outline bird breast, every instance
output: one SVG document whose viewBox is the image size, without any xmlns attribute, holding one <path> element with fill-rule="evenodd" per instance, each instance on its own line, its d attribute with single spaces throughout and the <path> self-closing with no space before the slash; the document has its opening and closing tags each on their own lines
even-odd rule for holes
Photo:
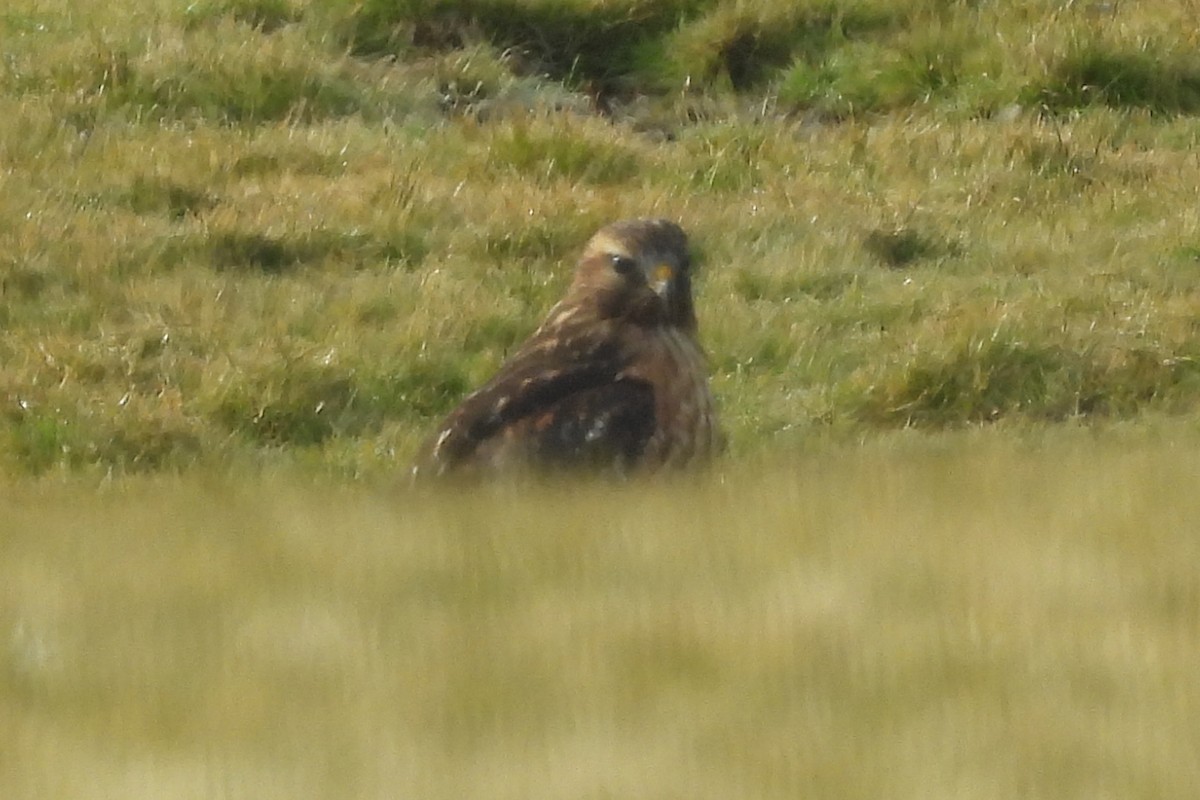
<svg viewBox="0 0 1200 800">
<path fill-rule="evenodd" d="M 681 465 L 713 455 L 719 449 L 721 440 L 716 419 L 715 406 L 708 382 L 706 357 L 692 335 L 678 328 L 666 327 L 654 330 L 653 335 L 644 337 L 640 344 L 640 353 L 623 375 L 651 383 L 655 393 L 656 428 L 642 456 L 648 464 Z"/>
</svg>

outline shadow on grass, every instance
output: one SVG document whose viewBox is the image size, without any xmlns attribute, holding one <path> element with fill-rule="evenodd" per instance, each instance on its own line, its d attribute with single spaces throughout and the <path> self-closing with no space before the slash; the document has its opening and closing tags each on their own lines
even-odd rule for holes
<svg viewBox="0 0 1200 800">
<path fill-rule="evenodd" d="M 543 71 L 558 79 L 612 81 L 631 71 L 640 44 L 673 28 L 683 16 L 712 4 L 712 0 L 666 0 L 654 3 L 618 2 L 599 4 L 545 3 L 530 4 L 512 0 L 366 0 L 358 5 L 343 32 L 355 53 L 362 55 L 391 55 L 411 46 L 442 50 L 460 48 L 473 39 L 485 38 L 501 48 L 518 48 Z"/>
<path fill-rule="evenodd" d="M 960 248 L 957 244 L 925 232 L 908 227 L 896 229 L 879 229 L 871 231 L 864 237 L 863 245 L 866 250 L 889 267 L 896 269 L 908 266 L 914 263 L 958 254 Z"/>
<path fill-rule="evenodd" d="M 155 214 L 164 214 L 175 220 L 210 209 L 217 205 L 218 198 L 206 191 L 169 180 L 139 176 L 113 198 L 115 202 L 138 214 L 146 215 Z"/>
<path fill-rule="evenodd" d="M 421 264 L 430 249 L 421 233 L 407 229 L 398 229 L 382 237 L 344 231 L 316 230 L 280 235 L 241 230 L 225 230 L 196 235 L 181 235 L 169 237 L 164 244 L 160 243 L 146 259 L 154 269 L 170 269 L 183 265 L 200 265 L 219 271 L 283 274 L 295 269 L 335 260 L 363 268 L 394 267 L 413 269 Z"/>
<path fill-rule="evenodd" d="M 0 298 L 10 298 L 18 300 L 36 300 L 42 293 L 56 282 L 53 272 L 49 269 L 25 265 L 9 258 L 0 268 Z"/>
<path fill-rule="evenodd" d="M 663 74 L 703 83 L 725 77 L 738 90 L 760 85 L 799 52 L 812 53 L 831 49 L 845 38 L 894 25 L 897 14 L 822 2 L 807 8 L 783 7 L 783 12 L 757 13 L 740 8 L 731 13 L 716 0 L 662 0 L 650 3 L 627 0 L 604 3 L 528 2 L 511 0 L 363 0 L 342 32 L 354 52 L 361 55 L 398 54 L 408 47 L 442 50 L 459 48 L 483 38 L 500 49 L 520 52 L 529 69 L 576 86 L 587 86 L 602 94 L 616 90 L 645 89 L 663 82 Z"/>
</svg>

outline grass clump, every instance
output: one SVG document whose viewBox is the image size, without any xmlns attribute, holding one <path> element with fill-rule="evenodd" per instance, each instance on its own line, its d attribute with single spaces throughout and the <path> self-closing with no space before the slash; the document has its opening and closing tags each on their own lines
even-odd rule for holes
<svg viewBox="0 0 1200 800">
<path fill-rule="evenodd" d="M 1042 347 L 998 337 L 981 341 L 969 340 L 950 353 L 918 357 L 900 373 L 895 381 L 875 388 L 859 412 L 866 417 L 893 424 L 912 425 L 982 423 L 1017 414 L 1061 418 L 1080 411 L 1082 401 L 1077 392 L 1081 383 L 1080 362 L 1061 349 Z"/>
<path fill-rule="evenodd" d="M 745 126 L 730 125 L 701 128 L 683 142 L 692 156 L 689 160 L 687 175 L 690 188 L 717 193 L 730 193 L 753 190 L 762 184 L 770 167 L 763 157 L 771 151 L 767 136 L 763 130 Z"/>
<path fill-rule="evenodd" d="M 1192 52 L 1174 53 L 1168 48 L 1148 43 L 1138 49 L 1123 48 L 1098 41 L 1090 41 L 1076 46 L 1051 66 L 1045 80 L 1031 86 L 1027 93 L 1029 98 L 1051 111 L 1077 109 L 1092 105 L 1102 105 L 1114 108 L 1133 108 L 1168 114 L 1193 114 L 1200 110 L 1200 59 Z"/>
<path fill-rule="evenodd" d="M 933 350 L 920 354 L 891 377 L 868 392 L 856 413 L 873 422 L 922 427 L 986 423 L 1010 417 L 1032 420 L 1060 421 L 1083 416 L 1128 417 L 1154 401 L 1168 408 L 1200 388 L 1200 362 L 1189 356 L 1171 356 L 1141 348 L 1118 351 L 1096 348 L 1079 351 L 1068 346 L 1020 341 L 1009 334 L 997 333 L 984 338 L 969 339 L 948 351 Z"/>
<path fill-rule="evenodd" d="M 556 126 L 548 130 L 518 122 L 494 138 L 488 153 L 494 167 L 539 181 L 564 180 L 574 183 L 597 184 L 615 184 L 632 178 L 639 172 L 639 164 L 636 154 L 626 146 L 612 141 L 588 136 L 578 127 L 570 125 Z"/>
<path fill-rule="evenodd" d="M 736 91 L 744 91 L 759 86 L 799 50 L 810 53 L 825 51 L 839 39 L 856 32 L 861 20 L 845 18 L 829 8 L 790 7 L 781 4 L 756 6 L 727 4 L 718 6 L 709 13 L 687 20 L 647 53 L 640 69 L 649 79 L 661 81 L 664 88 L 704 88 L 724 85 Z"/>
<path fill-rule="evenodd" d="M 67 117 L 84 130 L 118 116 L 164 122 L 202 120 L 230 126 L 262 124 L 286 120 L 310 121 L 364 114 L 380 118 L 410 108 L 411 96 L 403 85 L 381 91 L 363 80 L 365 69 L 319 51 L 298 31 L 283 30 L 267 37 L 260 29 L 222 23 L 199 29 L 178 31 L 175 37 L 144 41 L 103 41 L 74 43 L 62 60 L 43 65 L 32 61 L 8 79 L 19 91 L 36 95 L 50 89 L 69 97 Z"/>
<path fill-rule="evenodd" d="M 477 246 L 479 254 L 499 266 L 517 261 L 541 263 L 570 259 L 582 241 L 592 233 L 597 225 L 604 222 L 570 215 L 534 221 L 524 225 L 501 225 L 481 236 Z M 512 280 L 513 275 L 507 275 L 505 280 Z"/>
<path fill-rule="evenodd" d="M 97 86 L 97 93 L 109 93 L 109 103 L 128 108 L 134 114 L 170 119 L 196 116 L 226 124 L 256 124 L 288 119 L 310 120 L 351 115 L 367 108 L 367 100 L 348 76 L 315 70 L 302 64 L 249 54 L 244 63 L 224 61 L 212 66 L 197 66 L 187 55 L 177 61 L 171 56 L 158 63 L 130 66 L 127 72 L 117 76 L 110 85 Z"/>
<path fill-rule="evenodd" d="M 934 18 L 921 20 L 881 38 L 844 40 L 839 46 L 813 52 L 803 50 L 777 80 L 779 102 L 787 109 L 812 112 L 826 118 L 840 119 L 866 113 L 877 113 L 940 101 L 953 105 L 964 105 L 975 114 L 989 111 L 1002 93 L 996 86 L 999 57 L 993 44 L 974 27 L 960 20 L 948 24 Z"/>
</svg>

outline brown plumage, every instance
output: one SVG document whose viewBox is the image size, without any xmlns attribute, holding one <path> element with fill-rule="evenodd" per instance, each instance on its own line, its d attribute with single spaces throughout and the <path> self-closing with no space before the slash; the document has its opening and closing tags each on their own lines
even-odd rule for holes
<svg viewBox="0 0 1200 800">
<path fill-rule="evenodd" d="M 464 399 L 430 438 L 413 469 L 414 475 L 475 474 L 525 466 L 552 470 L 579 467 L 619 473 L 685 465 L 708 457 L 719 448 L 721 439 L 707 378 L 706 360 L 696 337 L 687 237 L 677 224 L 660 218 L 619 221 L 600 229 L 586 245 L 566 294 L 551 310 L 545 321 L 485 385 Z"/>
</svg>

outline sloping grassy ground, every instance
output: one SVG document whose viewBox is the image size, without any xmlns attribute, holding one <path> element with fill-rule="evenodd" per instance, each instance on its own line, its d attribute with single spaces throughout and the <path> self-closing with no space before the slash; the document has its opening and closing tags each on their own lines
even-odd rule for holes
<svg viewBox="0 0 1200 800">
<path fill-rule="evenodd" d="M 460 498 L 217 479 L 129 479 L 88 500 L 72 487 L 46 482 L 0 491 L 0 782 L 6 800 L 91 800 L 95 798 L 665 798 L 994 799 L 1195 798 L 1200 790 L 1197 661 L 1200 657 L 1198 437 L 1165 430 L 1149 439 L 1140 430 L 1098 442 L 1079 432 L 1032 446 L 998 433 L 917 437 L 659 485 L 487 491 L 465 504 Z"/>
<path fill-rule="evenodd" d="M 894 427 L 944 428 L 997 422 L 1021 428 L 1077 418 L 1101 421 L 1165 413 L 1195 418 L 1200 389 L 1198 360 L 1200 66 L 1193 3 L 730 2 L 725 0 L 526 0 L 299 2 L 284 0 L 116 1 L 12 0 L 0 12 L 0 455 L 8 475 L 286 466 L 344 475 L 384 475 L 409 458 L 423 432 L 532 328 L 562 288 L 576 253 L 593 229 L 615 218 L 659 213 L 682 221 L 703 253 L 699 313 L 735 455 L 803 445 L 813 437 L 869 438 Z"/>
</svg>

